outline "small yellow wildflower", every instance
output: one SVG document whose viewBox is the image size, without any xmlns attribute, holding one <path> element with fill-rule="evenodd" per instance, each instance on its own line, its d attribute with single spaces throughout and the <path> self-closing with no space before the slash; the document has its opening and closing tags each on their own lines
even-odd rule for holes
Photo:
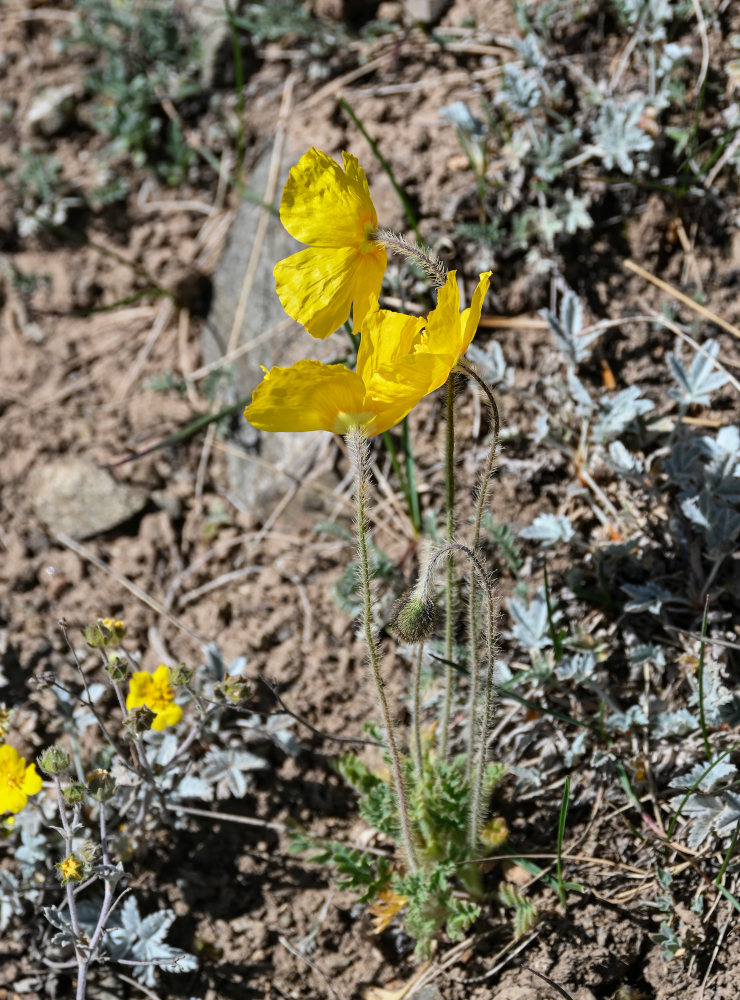
<svg viewBox="0 0 740 1000">
<path fill-rule="evenodd" d="M 353 155 L 343 152 L 344 170 L 328 155 L 312 147 L 291 170 L 283 192 L 280 211 L 281 221 L 290 234 L 309 247 L 277 263 L 274 268 L 277 294 L 288 315 L 301 323 L 314 338 L 323 339 L 339 328 L 348 318 L 354 302 L 353 319 L 354 330 L 359 331 L 373 296 L 378 297 L 387 261 L 386 250 L 374 240 L 378 222 L 364 172 Z"/>
<path fill-rule="evenodd" d="M 380 934 L 388 927 L 394 916 L 402 910 L 409 902 L 409 898 L 397 893 L 393 888 L 388 888 L 381 891 L 368 909 L 373 919 L 373 934 Z"/>
<path fill-rule="evenodd" d="M 61 861 L 56 864 L 56 867 L 63 884 L 81 881 L 83 877 L 83 868 L 82 861 L 74 855 L 70 854 Z"/>
<path fill-rule="evenodd" d="M 344 434 L 353 426 L 362 426 L 369 436 L 379 434 L 400 422 L 423 397 L 443 385 L 473 339 L 480 317 L 484 297 L 488 288 L 490 273 L 481 274 L 470 308 L 459 314 L 459 294 L 455 272 L 451 272 L 439 293 L 437 306 L 426 319 L 378 309 L 375 299 L 363 323 L 356 373 L 341 365 L 327 365 L 314 360 L 299 361 L 290 368 L 275 367 L 265 373 L 265 379 L 255 390 L 251 403 L 245 410 L 246 419 L 260 429 L 271 431 L 295 431 L 326 430 Z"/>
<path fill-rule="evenodd" d="M 169 667 L 160 664 L 152 675 L 147 672 L 135 672 L 130 679 L 130 691 L 126 701 L 126 708 L 130 710 L 142 706 L 148 707 L 156 715 L 150 727 L 157 731 L 162 731 L 168 726 L 177 724 L 182 716 L 182 709 L 174 701 L 174 694 L 170 682 Z"/>
<path fill-rule="evenodd" d="M 18 813 L 26 806 L 28 796 L 37 794 L 42 789 L 42 780 L 33 763 L 27 766 L 25 758 L 21 757 L 13 747 L 6 744 L 0 747 L 0 813 Z"/>
</svg>

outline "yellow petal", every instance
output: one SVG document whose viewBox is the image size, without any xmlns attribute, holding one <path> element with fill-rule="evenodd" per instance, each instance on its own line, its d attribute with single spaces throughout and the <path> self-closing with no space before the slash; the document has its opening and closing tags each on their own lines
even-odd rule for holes
<svg viewBox="0 0 740 1000">
<path fill-rule="evenodd" d="M 461 317 L 462 339 L 461 355 L 465 353 L 475 334 L 479 324 L 483 303 L 489 287 L 491 271 L 479 274 L 479 282 L 473 295 L 470 307 L 464 311 Z"/>
<path fill-rule="evenodd" d="M 377 310 L 377 301 L 374 297 L 371 301 L 372 308 L 366 316 L 362 325 L 362 335 L 357 360 L 357 372 L 368 387 L 373 376 L 380 368 L 410 354 L 413 345 L 425 322 L 424 317 L 414 317 L 386 310 Z"/>
<path fill-rule="evenodd" d="M 273 270 L 278 296 L 287 314 L 303 325 L 312 336 L 318 339 L 324 339 L 340 327 L 349 318 L 356 282 L 360 252 L 352 248 L 319 248 L 309 247 L 277 263 Z"/>
<path fill-rule="evenodd" d="M 42 789 L 42 779 L 33 763 L 26 768 L 21 784 L 22 791 L 28 796 L 36 794 Z"/>
<path fill-rule="evenodd" d="M 359 246 L 364 234 L 366 222 L 373 229 L 377 228 L 377 218 L 369 193 L 366 177 L 354 155 L 343 153 L 346 172 L 328 155 L 312 147 L 291 170 L 283 192 L 280 211 L 281 221 L 289 233 L 301 242 L 322 247 L 334 247 Z"/>
<path fill-rule="evenodd" d="M 162 685 L 169 685 L 170 677 L 169 669 L 166 665 L 160 664 L 151 676 L 153 685 L 157 686 Z"/>
<path fill-rule="evenodd" d="M 365 318 L 371 308 L 372 300 L 379 296 L 387 263 L 387 255 L 384 247 L 378 247 L 371 252 L 361 252 L 356 263 L 356 274 L 353 295 L 353 329 L 356 333 L 361 330 Z"/>
<path fill-rule="evenodd" d="M 450 365 L 448 356 L 417 354 L 399 360 L 392 365 L 386 366 L 373 376 L 369 385 L 368 400 L 377 414 L 370 430 L 370 436 L 383 432 L 401 421 L 421 399 L 444 383 L 449 375 Z"/>
<path fill-rule="evenodd" d="M 144 705 L 151 691 L 151 675 L 146 672 L 137 672 L 132 675 L 129 684 L 129 692 L 126 702 L 126 708 L 131 709 Z"/>
<path fill-rule="evenodd" d="M 273 367 L 259 386 L 255 389 L 252 400 L 245 410 L 245 418 L 256 427 L 270 431 L 299 431 L 322 430 L 342 432 L 346 427 L 340 425 L 348 419 L 358 424 L 364 423 L 373 416 L 364 409 L 365 386 L 361 378 L 342 365 L 326 365 L 314 360 L 297 361 L 291 368 Z"/>
<path fill-rule="evenodd" d="M 172 702 L 161 712 L 157 714 L 152 722 L 151 729 L 157 731 L 162 731 L 168 726 L 173 726 L 177 724 L 182 717 L 182 710 L 180 706 Z"/>
<path fill-rule="evenodd" d="M 16 787 L 8 786 L 0 790 L 0 810 L 3 812 L 18 813 L 27 805 L 27 798 L 26 794 Z"/>
</svg>

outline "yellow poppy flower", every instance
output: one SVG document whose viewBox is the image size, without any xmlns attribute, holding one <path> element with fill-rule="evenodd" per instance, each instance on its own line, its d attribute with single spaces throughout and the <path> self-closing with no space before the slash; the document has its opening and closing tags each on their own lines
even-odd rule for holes
<svg viewBox="0 0 740 1000">
<path fill-rule="evenodd" d="M 282 195 L 280 214 L 283 225 L 293 237 L 310 246 L 274 265 L 277 294 L 286 312 L 303 325 L 314 338 L 323 339 L 339 328 L 348 318 L 354 302 L 353 317 L 354 329 L 358 332 L 370 307 L 371 297 L 379 295 L 387 260 L 386 250 L 373 240 L 378 223 L 365 174 L 354 156 L 343 151 L 344 171 L 329 155 L 311 148 L 291 170 Z"/>
<path fill-rule="evenodd" d="M 5 744 L 0 747 L 0 812 L 19 813 L 26 805 L 28 796 L 37 794 L 42 789 L 42 780 L 33 763 L 27 766 L 25 758 L 21 757 L 13 747 Z"/>
<path fill-rule="evenodd" d="M 450 272 L 446 283 L 439 293 L 438 304 L 427 319 L 378 309 L 375 299 L 363 324 L 356 373 L 342 365 L 327 365 L 314 360 L 299 361 L 290 368 L 273 367 L 255 390 L 251 402 L 244 411 L 246 419 L 260 429 L 272 431 L 327 430 L 343 434 L 352 426 L 363 426 L 369 436 L 381 433 L 401 421 L 423 397 L 443 385 L 473 338 L 491 273 L 482 274 L 470 308 L 459 314 L 459 295 L 455 272 Z"/>
<path fill-rule="evenodd" d="M 168 726 L 177 724 L 182 717 L 182 709 L 174 701 L 174 693 L 170 683 L 169 667 L 160 664 L 152 675 L 147 672 L 135 672 L 130 679 L 130 691 L 125 703 L 128 710 L 142 706 L 148 707 L 155 715 L 151 728 L 156 731 L 162 731 Z"/>
</svg>

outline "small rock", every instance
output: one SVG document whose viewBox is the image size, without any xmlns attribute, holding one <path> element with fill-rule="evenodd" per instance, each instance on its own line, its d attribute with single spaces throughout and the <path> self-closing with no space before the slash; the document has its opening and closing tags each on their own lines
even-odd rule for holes
<svg viewBox="0 0 740 1000">
<path fill-rule="evenodd" d="M 33 100 L 27 115 L 26 121 L 31 131 L 48 138 L 58 135 L 66 129 L 73 121 L 75 117 L 77 98 L 77 89 L 75 85 L 70 84 L 63 86 L 46 88 L 38 93 Z"/>
<path fill-rule="evenodd" d="M 404 6 L 412 19 L 423 24 L 429 25 L 438 21 L 446 7 L 448 6 L 449 0 L 404 0 Z"/>
<path fill-rule="evenodd" d="M 66 534 L 76 539 L 83 539 L 112 529 L 133 517 L 145 507 L 148 499 L 144 491 L 126 484 L 118 483 L 108 472 L 85 460 L 72 458 L 52 461 L 36 468 L 30 473 L 27 482 L 36 514 L 53 532 Z"/>
</svg>

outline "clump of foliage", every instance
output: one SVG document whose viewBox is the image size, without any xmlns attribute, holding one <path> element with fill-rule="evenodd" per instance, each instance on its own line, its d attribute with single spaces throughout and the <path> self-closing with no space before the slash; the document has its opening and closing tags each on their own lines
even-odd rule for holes
<svg viewBox="0 0 740 1000">
<path fill-rule="evenodd" d="M 95 98 L 93 121 L 96 127 L 111 139 L 111 153 L 129 155 L 135 165 L 153 168 L 169 185 L 183 182 L 194 154 L 185 141 L 179 121 L 164 111 L 163 101 L 171 101 L 174 106 L 200 93 L 195 64 L 195 41 L 185 19 L 176 6 L 159 0 L 144 4 L 119 4 L 109 0 L 76 0 L 79 17 L 77 31 L 69 43 L 89 45 L 97 55 L 96 65 L 88 75 L 87 83 Z"/>
</svg>

